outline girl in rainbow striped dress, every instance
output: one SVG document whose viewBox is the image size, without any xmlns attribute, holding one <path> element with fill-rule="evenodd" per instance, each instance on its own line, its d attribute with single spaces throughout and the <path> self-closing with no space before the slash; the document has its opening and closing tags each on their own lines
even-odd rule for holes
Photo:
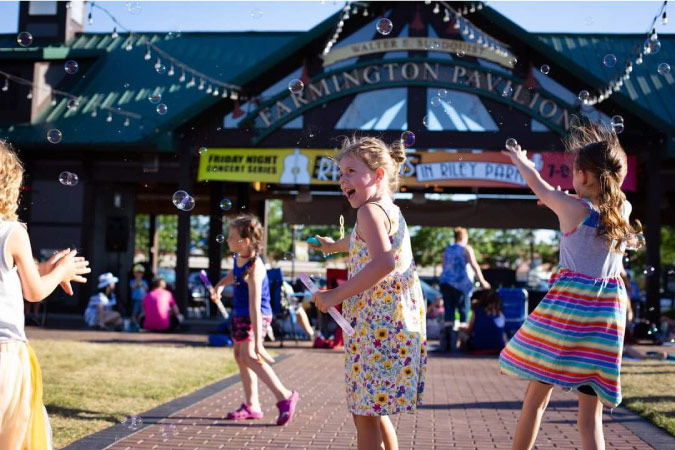
<svg viewBox="0 0 675 450">
<path fill-rule="evenodd" d="M 577 195 L 573 196 L 554 188 L 544 181 L 519 145 L 501 152 L 509 156 L 540 201 L 554 211 L 559 219 L 562 233 L 559 266 L 550 279 L 550 290 L 500 355 L 500 372 L 530 379 L 513 442 L 513 449 L 530 449 L 534 444 L 542 417 L 554 385 L 578 391 L 578 425 L 584 449 L 604 449 L 602 425 L 602 404 L 612 408 L 622 402 L 619 376 L 628 296 L 621 277 L 622 257 L 627 243 L 635 244 L 639 232 L 629 224 L 630 206 L 620 188 L 627 172 L 627 159 L 615 133 L 595 123 L 577 128 L 566 142 L 566 147 L 575 157 L 573 171 L 573 185 Z"/>
</svg>

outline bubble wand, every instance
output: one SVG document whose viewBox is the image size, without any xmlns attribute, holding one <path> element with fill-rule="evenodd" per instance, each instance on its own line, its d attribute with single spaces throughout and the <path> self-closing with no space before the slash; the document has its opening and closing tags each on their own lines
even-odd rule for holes
<svg viewBox="0 0 675 450">
<path fill-rule="evenodd" d="M 199 276 L 202 281 L 210 293 L 214 291 L 214 289 L 209 279 L 205 270 L 201 270 Z M 229 315 L 227 311 L 219 298 L 215 303 L 218 308 L 224 319 L 228 319 Z"/>
<path fill-rule="evenodd" d="M 321 247 L 321 244 L 319 240 L 315 237 L 309 237 L 306 242 L 311 245 L 317 247 Z M 340 215 L 339 221 L 340 227 L 340 239 L 344 239 L 344 216 Z M 322 251 L 322 255 L 327 259 L 333 258 L 335 254 L 331 253 L 327 255 Z"/>
<path fill-rule="evenodd" d="M 328 312 L 330 315 L 348 336 L 352 336 L 354 334 L 354 330 L 344 317 L 337 311 L 335 307 L 328 308 Z M 317 287 L 309 277 L 305 273 L 301 273 L 299 277 L 302 282 L 312 294 L 313 294 L 319 291 Z"/>
</svg>

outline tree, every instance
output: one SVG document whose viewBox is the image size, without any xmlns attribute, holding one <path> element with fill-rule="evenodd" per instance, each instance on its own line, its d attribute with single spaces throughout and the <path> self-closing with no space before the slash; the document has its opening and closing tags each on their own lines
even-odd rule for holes
<svg viewBox="0 0 675 450">
<path fill-rule="evenodd" d="M 271 259 L 282 259 L 284 254 L 292 249 L 291 225 L 282 223 L 283 213 L 281 200 L 268 200 L 268 226 L 267 249 L 267 256 Z"/>
<path fill-rule="evenodd" d="M 177 246 L 177 237 L 178 219 L 177 215 L 158 215 L 158 232 L 159 254 L 175 254 Z M 208 231 L 209 221 L 207 216 L 192 216 L 190 219 L 190 235 L 191 243 L 190 247 L 192 250 L 197 249 L 207 253 L 208 251 Z M 150 216 L 145 214 L 140 214 L 135 217 L 135 252 L 140 252 L 144 254 L 149 254 L 150 242 L 149 230 L 150 228 Z"/>
</svg>

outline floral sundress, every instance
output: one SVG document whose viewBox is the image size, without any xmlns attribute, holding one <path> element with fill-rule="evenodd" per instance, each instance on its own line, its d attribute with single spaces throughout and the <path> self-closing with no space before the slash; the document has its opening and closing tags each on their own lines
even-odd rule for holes
<svg viewBox="0 0 675 450">
<path fill-rule="evenodd" d="M 405 412 L 414 413 L 422 398 L 427 359 L 426 342 L 426 306 L 412 254 L 408 228 L 399 208 L 395 205 L 385 206 L 375 203 L 387 213 L 391 225 L 389 237 L 395 261 L 395 269 L 384 279 L 370 289 L 343 301 L 343 314 L 355 330 L 354 336 L 348 336 L 345 342 L 345 372 L 348 408 L 351 414 L 367 416 L 382 416 Z M 350 279 L 371 261 L 366 244 L 358 235 L 356 225 L 350 236 L 348 266 Z"/>
</svg>

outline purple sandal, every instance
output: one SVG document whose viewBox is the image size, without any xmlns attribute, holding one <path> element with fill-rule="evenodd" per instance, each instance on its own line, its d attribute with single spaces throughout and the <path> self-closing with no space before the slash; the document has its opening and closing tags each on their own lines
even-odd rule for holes
<svg viewBox="0 0 675 450">
<path fill-rule="evenodd" d="M 299 399 L 299 395 L 297 391 L 293 391 L 291 396 L 287 399 L 277 402 L 277 406 L 279 409 L 279 416 L 277 420 L 277 425 L 281 426 L 287 424 L 292 418 L 294 414 L 296 405 Z"/>
<path fill-rule="evenodd" d="M 249 406 L 245 404 L 241 404 L 240 408 L 233 412 L 228 413 L 225 418 L 227 420 L 232 420 L 255 419 L 259 419 L 263 417 L 263 411 L 252 411 Z"/>
</svg>

